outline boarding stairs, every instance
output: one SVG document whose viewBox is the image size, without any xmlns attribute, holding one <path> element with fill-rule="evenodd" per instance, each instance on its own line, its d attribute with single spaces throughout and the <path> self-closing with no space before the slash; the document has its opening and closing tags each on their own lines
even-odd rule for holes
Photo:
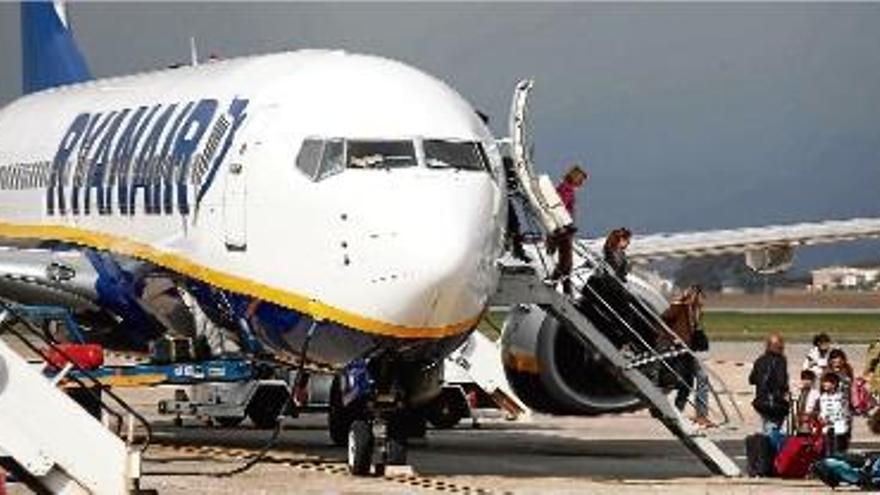
<svg viewBox="0 0 880 495">
<path fill-rule="evenodd" d="M 11 304 L 0 302 L 0 335 L 18 338 L 27 349 L 45 358 L 44 350 L 33 343 L 36 338 L 68 359 L 68 364 L 51 379 L 9 345 L 9 341 L 0 339 L 0 464 L 37 493 L 90 494 L 116 494 L 139 492 L 140 458 L 149 442 L 149 426 L 143 418 L 109 390 L 105 390 L 56 345 Z M 99 420 L 58 387 L 63 379 L 66 386 L 80 386 L 99 403 L 102 413 Z M 146 435 L 136 440 L 134 434 L 136 421 L 140 422 Z M 111 408 L 103 399 L 110 396 L 116 403 Z"/>
<path fill-rule="evenodd" d="M 692 388 L 674 365 L 687 355 L 698 365 L 703 365 L 684 343 L 670 330 L 656 313 L 615 276 L 604 260 L 593 253 L 586 246 L 576 242 L 574 248 L 580 265 L 567 277 L 580 292 L 579 300 L 558 291 L 554 284 L 545 281 L 550 272 L 539 247 L 535 252 L 540 258 L 541 264 L 501 264 L 502 272 L 498 290 L 490 304 L 512 306 L 522 304 L 538 306 L 553 316 L 586 345 L 604 357 L 613 368 L 621 383 L 629 387 L 671 432 L 714 473 L 732 477 L 741 475 L 736 463 L 680 413 L 668 399 L 660 376 L 664 373 L 675 377 L 675 383 Z M 563 205 L 547 175 L 537 173 L 533 164 L 528 105 L 534 81 L 524 80 L 517 84 L 511 106 L 509 126 L 510 138 L 501 144 L 512 162 L 508 170 L 510 205 L 518 202 L 535 232 L 548 236 L 572 235 L 574 228 L 573 220 Z M 673 343 L 662 348 L 649 337 L 658 329 L 665 333 L 665 341 Z M 718 392 L 712 389 L 716 402 L 720 403 Z"/>
<path fill-rule="evenodd" d="M 665 388 L 656 382 L 656 372 L 660 367 L 682 380 L 671 361 L 692 352 L 680 342 L 665 350 L 654 349 L 642 341 L 641 352 L 635 353 L 629 347 L 616 345 L 608 335 L 596 327 L 608 325 L 596 324 L 582 311 L 583 303 L 557 290 L 554 283 L 549 283 L 535 270 L 523 269 L 523 265 L 513 266 L 502 266 L 502 276 L 498 291 L 493 298 L 493 304 L 504 305 L 532 304 L 538 306 L 556 318 L 588 347 L 596 351 L 612 365 L 619 379 L 648 406 L 654 416 L 694 454 L 698 457 L 712 473 L 730 477 L 739 476 L 741 472 L 737 464 L 708 437 L 680 413 L 669 400 Z M 634 341 L 641 339 L 640 335 L 625 318 L 615 311 L 611 303 L 588 284 L 575 282 L 575 287 L 584 287 L 584 297 L 590 297 L 593 303 L 606 305 L 609 313 L 616 315 L 617 323 L 621 328 L 628 329 Z M 638 309 L 638 313 L 654 314 L 662 326 L 662 319 L 645 306 Z M 595 269 L 603 267 L 593 266 L 588 273 L 596 274 Z M 573 276 L 583 273 L 582 268 L 574 271 Z"/>
</svg>

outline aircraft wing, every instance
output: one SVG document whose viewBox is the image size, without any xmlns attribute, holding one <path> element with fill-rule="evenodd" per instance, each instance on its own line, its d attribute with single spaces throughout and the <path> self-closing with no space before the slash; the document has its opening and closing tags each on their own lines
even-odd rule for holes
<svg viewBox="0 0 880 495">
<path fill-rule="evenodd" d="M 778 250 L 790 253 L 795 247 L 857 240 L 868 238 L 880 238 L 880 218 L 858 218 L 846 220 L 837 220 L 733 229 L 662 234 L 634 235 L 627 252 L 630 260 L 645 262 L 671 258 L 695 257 L 736 253 L 745 254 L 767 252 Z M 590 239 L 582 241 L 595 250 L 599 252 L 605 239 Z"/>
</svg>

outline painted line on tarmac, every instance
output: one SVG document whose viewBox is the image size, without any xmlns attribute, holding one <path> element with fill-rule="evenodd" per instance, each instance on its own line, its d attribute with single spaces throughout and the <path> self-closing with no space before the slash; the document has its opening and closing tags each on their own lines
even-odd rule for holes
<svg viewBox="0 0 880 495">
<path fill-rule="evenodd" d="M 734 361 L 719 359 L 713 360 L 706 360 L 706 362 L 714 364 L 722 365 L 727 364 L 732 364 L 735 366 L 740 367 L 749 365 L 752 363 L 741 361 Z"/>
<path fill-rule="evenodd" d="M 273 452 L 262 456 L 261 463 L 284 465 L 306 471 L 336 475 L 351 476 L 345 462 L 313 455 L 305 454 L 290 455 L 279 452 Z M 389 474 L 381 477 L 371 478 L 406 485 L 415 489 L 448 493 L 483 495 L 499 494 L 508 495 L 512 492 L 498 492 L 484 488 L 465 485 L 413 474 Z M 217 446 L 168 443 L 154 440 L 153 445 L 173 451 L 193 455 L 208 456 L 213 459 L 224 460 L 233 460 L 245 462 L 259 454 L 259 449 L 248 449 Z M 148 459 L 149 461 L 167 463 L 160 459 Z M 206 471 L 205 476 L 213 474 Z"/>
</svg>

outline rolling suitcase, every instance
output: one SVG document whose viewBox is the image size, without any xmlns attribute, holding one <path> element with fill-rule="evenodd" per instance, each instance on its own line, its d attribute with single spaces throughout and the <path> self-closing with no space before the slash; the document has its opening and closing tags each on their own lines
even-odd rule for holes
<svg viewBox="0 0 880 495">
<path fill-rule="evenodd" d="M 824 438 L 821 434 L 815 435 L 799 435 L 786 438 L 781 449 L 775 458 L 774 463 L 775 473 L 781 478 L 805 478 L 810 471 L 810 467 L 822 457 L 824 446 Z"/>
<path fill-rule="evenodd" d="M 769 438 L 765 435 L 759 433 L 750 435 L 746 439 L 747 472 L 751 476 L 765 477 L 773 475 L 774 463 L 774 452 Z"/>
</svg>

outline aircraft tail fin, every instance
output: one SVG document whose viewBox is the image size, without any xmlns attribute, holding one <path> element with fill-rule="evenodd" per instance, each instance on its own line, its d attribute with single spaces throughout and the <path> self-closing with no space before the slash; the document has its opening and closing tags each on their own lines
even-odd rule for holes
<svg viewBox="0 0 880 495">
<path fill-rule="evenodd" d="M 26 94 L 54 87 L 93 79 L 85 60 L 72 35 L 63 3 L 59 0 L 52 1 L 21 1 L 21 39 L 23 71 L 23 92 Z"/>
</svg>

